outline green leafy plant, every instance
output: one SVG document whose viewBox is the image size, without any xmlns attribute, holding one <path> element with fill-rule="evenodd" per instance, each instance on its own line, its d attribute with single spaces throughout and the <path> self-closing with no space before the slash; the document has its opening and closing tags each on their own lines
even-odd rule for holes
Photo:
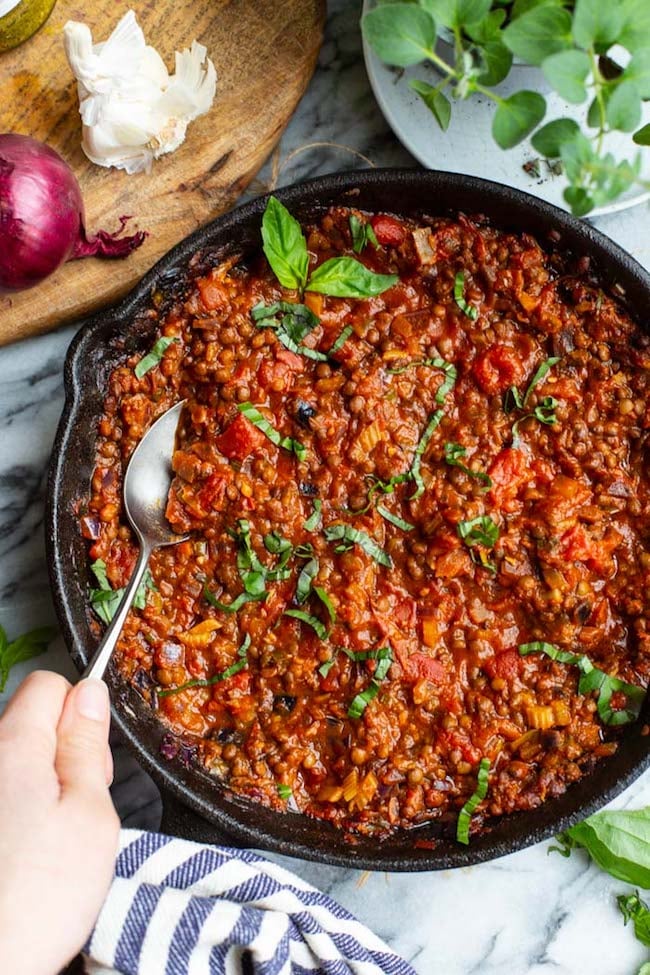
<svg viewBox="0 0 650 975">
<path fill-rule="evenodd" d="M 568 184 L 563 194 L 574 215 L 582 215 L 613 200 L 635 184 L 650 190 L 650 181 L 641 177 L 641 156 L 634 146 L 650 146 L 650 124 L 641 126 L 643 102 L 650 100 L 650 4 L 645 0 L 526 0 L 382 0 L 362 18 L 362 31 L 367 42 L 385 63 L 402 68 L 429 61 L 439 72 L 442 80 L 435 86 L 416 78 L 409 82 L 445 132 L 452 116 L 451 98 L 465 99 L 477 92 L 496 104 L 491 135 L 502 149 L 510 149 L 532 135 L 532 145 L 539 154 L 564 171 Z M 540 68 L 547 82 L 567 101 L 575 105 L 589 101 L 586 131 L 570 118 L 545 119 L 548 105 L 542 93 L 523 89 L 505 97 L 495 89 L 509 74 L 515 57 Z M 618 160 L 603 148 L 605 136 L 613 131 L 630 134 L 631 159 Z M 447 61 L 435 46 L 441 29 L 453 42 L 453 56 Z"/>
<path fill-rule="evenodd" d="M 18 637 L 10 642 L 4 629 L 0 625 L 0 692 L 4 691 L 10 670 L 17 664 L 31 659 L 44 653 L 56 634 L 55 630 L 49 627 L 44 627 L 32 630 Z"/>
</svg>

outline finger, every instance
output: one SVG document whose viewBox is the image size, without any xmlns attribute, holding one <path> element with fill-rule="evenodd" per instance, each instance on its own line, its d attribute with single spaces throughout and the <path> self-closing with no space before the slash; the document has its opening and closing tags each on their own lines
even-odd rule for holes
<svg viewBox="0 0 650 975">
<path fill-rule="evenodd" d="M 110 718 L 108 690 L 103 681 L 87 679 L 76 685 L 69 694 L 62 713 L 57 732 L 56 768 L 64 798 L 67 793 L 88 796 L 106 793 L 106 755 Z"/>
<path fill-rule="evenodd" d="M 57 740 L 57 729 L 70 686 L 66 679 L 55 673 L 43 671 L 34 671 L 24 680 L 12 697 L 0 721 L 0 741 L 11 745 L 12 749 L 20 754 L 29 754 L 30 763 L 41 761 L 52 766 L 56 752 Z"/>
<path fill-rule="evenodd" d="M 109 744 L 106 751 L 105 772 L 106 785 L 109 787 L 112 785 L 114 777 L 114 763 L 111 749 Z"/>
</svg>

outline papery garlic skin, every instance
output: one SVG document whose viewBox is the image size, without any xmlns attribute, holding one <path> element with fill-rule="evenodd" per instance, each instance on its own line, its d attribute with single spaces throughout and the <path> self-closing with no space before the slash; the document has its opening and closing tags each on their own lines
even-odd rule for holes
<svg viewBox="0 0 650 975">
<path fill-rule="evenodd" d="M 82 124 L 82 148 L 89 159 L 98 165 L 123 169 L 128 173 L 150 172 L 153 160 L 176 149 L 184 140 L 189 122 L 208 111 L 214 101 L 217 78 L 215 67 L 204 46 L 194 41 L 191 48 L 175 54 L 175 74 L 170 76 L 158 52 L 147 44 L 134 12 L 129 10 L 105 42 L 94 44 L 90 29 L 83 23 L 68 21 L 64 28 L 65 52 L 77 82 Z"/>
</svg>

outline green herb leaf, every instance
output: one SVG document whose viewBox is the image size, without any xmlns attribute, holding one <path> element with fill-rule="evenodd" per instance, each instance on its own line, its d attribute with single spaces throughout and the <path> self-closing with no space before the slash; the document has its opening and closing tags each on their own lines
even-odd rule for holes
<svg viewBox="0 0 650 975">
<path fill-rule="evenodd" d="M 307 561 L 298 576 L 296 592 L 296 601 L 300 604 L 305 602 L 309 596 L 312 588 L 312 584 L 319 571 L 319 562 L 315 557 Z"/>
<path fill-rule="evenodd" d="M 316 633 L 321 640 L 325 640 L 328 634 L 326 626 L 318 619 L 314 616 L 300 610 L 289 609 L 285 611 L 283 615 L 298 619 L 311 627 Z"/>
<path fill-rule="evenodd" d="M 574 104 L 579 104 L 585 101 L 587 94 L 586 81 L 590 73 L 591 67 L 589 57 L 586 52 L 573 49 L 560 51 L 545 58 L 542 63 L 542 70 L 546 78 L 559 94 L 567 101 Z"/>
<path fill-rule="evenodd" d="M 299 461 L 305 461 L 308 452 L 305 446 L 292 438 L 282 436 L 252 403 L 248 402 L 237 404 L 237 409 L 241 413 L 252 423 L 266 435 L 271 442 L 278 446 L 288 450 L 296 455 Z"/>
<path fill-rule="evenodd" d="M 56 630 L 50 627 L 43 627 L 31 630 L 10 642 L 4 629 L 0 625 L 0 692 L 4 692 L 10 671 L 15 665 L 29 660 L 44 653 L 50 643 L 56 637 Z"/>
<path fill-rule="evenodd" d="M 206 586 L 203 591 L 204 598 L 211 606 L 229 614 L 238 612 L 244 604 L 251 602 L 265 601 L 268 595 L 265 591 L 258 595 L 254 595 L 246 592 L 240 593 L 232 602 L 227 604 L 220 601 L 210 591 Z"/>
<path fill-rule="evenodd" d="M 650 889 L 650 807 L 632 812 L 624 810 L 599 812 L 561 834 L 557 839 L 570 849 L 576 846 L 583 847 L 601 868 L 619 880 L 644 889 Z"/>
<path fill-rule="evenodd" d="M 286 348 L 295 353 L 316 361 L 327 361 L 327 355 L 302 344 L 303 340 L 320 321 L 307 306 L 297 303 L 277 302 L 268 306 L 259 303 L 251 309 L 251 316 L 256 325 L 261 328 L 270 328 L 274 330 L 278 339 Z M 281 313 L 281 319 L 275 317 Z"/>
<path fill-rule="evenodd" d="M 333 655 L 330 659 L 321 664 L 318 669 L 318 673 L 325 678 L 329 673 L 334 664 L 336 659 L 336 655 Z"/>
<path fill-rule="evenodd" d="M 106 572 L 106 563 L 99 558 L 91 566 L 91 570 L 98 581 L 99 589 L 90 589 L 90 603 L 97 616 L 107 625 L 111 622 L 120 605 L 125 591 L 124 587 L 112 590 Z M 147 569 L 139 586 L 133 602 L 134 607 L 138 609 L 144 609 L 146 604 L 147 590 L 156 588 L 149 570 Z"/>
<path fill-rule="evenodd" d="M 337 297 L 364 298 L 381 294 L 399 281 L 398 275 L 378 274 L 369 270 L 360 262 L 350 257 L 330 258 L 314 270 L 307 285 L 308 291 Z"/>
<path fill-rule="evenodd" d="M 378 504 L 376 510 L 383 518 L 396 527 L 407 532 L 414 530 L 415 526 L 412 524 L 406 521 L 383 506 Z"/>
<path fill-rule="evenodd" d="M 552 159 L 560 156 L 563 144 L 573 138 L 580 131 L 577 123 L 573 119 L 561 118 L 548 123 L 537 131 L 531 138 L 531 142 L 536 151 L 547 158 Z"/>
<path fill-rule="evenodd" d="M 607 3 L 602 0 L 577 0 L 573 16 L 573 36 L 577 45 L 582 48 L 589 49 L 593 45 L 600 54 L 617 40 L 618 36 L 622 31 L 624 23 L 623 4 L 619 3 Z"/>
<path fill-rule="evenodd" d="M 522 404 L 522 408 L 526 407 L 531 394 L 535 388 L 546 376 L 552 367 L 560 361 L 560 357 L 550 357 L 543 361 L 534 374 L 523 398 Z"/>
<path fill-rule="evenodd" d="M 463 806 L 460 811 L 457 824 L 456 838 L 458 842 L 467 845 L 469 844 L 469 832 L 471 819 L 478 805 L 486 798 L 488 789 L 490 765 L 490 761 L 486 758 L 482 758 L 479 765 L 476 790 Z"/>
<path fill-rule="evenodd" d="M 449 126 L 451 118 L 451 104 L 448 98 L 440 91 L 439 87 L 435 87 L 423 81 L 416 79 L 412 79 L 409 83 L 410 87 L 418 94 L 424 103 L 431 112 L 442 130 L 446 131 Z"/>
<path fill-rule="evenodd" d="M 136 366 L 134 372 L 137 379 L 140 379 L 152 369 L 161 362 L 165 352 L 170 345 L 180 340 L 176 337 L 162 337 L 157 340 L 148 354 L 144 356 Z"/>
<path fill-rule="evenodd" d="M 466 456 L 466 449 L 459 444 L 451 442 L 447 442 L 444 446 L 444 461 L 451 466 L 455 466 L 469 476 L 480 481 L 487 487 L 492 487 L 492 481 L 488 474 L 481 471 L 474 471 L 461 462 L 459 458 Z"/>
<path fill-rule="evenodd" d="M 278 796 L 284 801 L 289 801 L 292 797 L 292 790 L 290 786 L 282 783 L 277 783 L 277 790 Z"/>
<path fill-rule="evenodd" d="M 367 688 L 357 694 L 353 699 L 348 708 L 348 716 L 352 719 L 360 719 L 367 706 L 377 695 L 380 689 L 380 685 L 376 680 L 372 679 Z"/>
<path fill-rule="evenodd" d="M 650 146 L 650 122 L 636 132 L 633 137 L 633 141 L 640 146 Z"/>
<path fill-rule="evenodd" d="M 356 215 L 351 214 L 349 218 L 349 223 L 352 239 L 354 252 L 360 254 L 369 243 L 376 249 L 380 247 L 371 222 L 362 222 Z"/>
<path fill-rule="evenodd" d="M 550 56 L 571 47 L 571 17 L 568 11 L 560 7 L 545 4 L 529 10 L 511 21 L 502 34 L 504 42 L 513 54 L 529 64 L 539 65 Z"/>
<path fill-rule="evenodd" d="M 350 525 L 339 523 L 326 528 L 324 533 L 327 541 L 341 540 L 345 543 L 356 544 L 372 558 L 380 564 L 389 568 L 393 568 L 393 561 L 389 554 L 382 549 L 367 533 Z"/>
<path fill-rule="evenodd" d="M 322 521 L 322 501 L 316 498 L 313 502 L 314 509 L 313 512 L 305 522 L 304 521 L 303 527 L 306 531 L 313 532 L 317 530 L 320 526 Z"/>
<path fill-rule="evenodd" d="M 527 91 L 519 91 L 500 102 L 494 115 L 492 126 L 492 136 L 502 149 L 510 149 L 522 141 L 542 120 L 546 112 L 546 103 L 544 97 L 537 92 Z"/>
<path fill-rule="evenodd" d="M 208 679 L 193 679 L 183 684 L 173 688 L 159 689 L 157 693 L 158 698 L 164 698 L 169 696 L 191 688 L 205 688 L 224 681 L 238 673 L 242 670 L 247 667 L 246 653 L 251 643 L 250 635 L 246 634 L 242 642 L 237 651 L 237 657 L 234 663 L 227 668 L 223 672 L 219 673 Z"/>
<path fill-rule="evenodd" d="M 508 75 L 511 69 L 513 61 L 513 54 L 500 39 L 483 42 L 478 50 L 482 69 L 477 79 L 480 85 L 492 87 L 501 83 Z"/>
<path fill-rule="evenodd" d="M 634 55 L 623 73 L 623 80 L 629 80 L 634 82 L 638 91 L 640 97 L 645 100 L 650 99 L 650 23 L 649 29 L 646 35 L 646 42 L 649 46 L 638 50 Z"/>
<path fill-rule="evenodd" d="M 389 3 L 377 7 L 365 14 L 361 21 L 362 33 L 365 40 L 385 63 L 401 67 L 406 67 L 419 62 L 428 57 L 435 47 L 437 30 L 435 21 L 428 11 L 412 5 Z"/>
<path fill-rule="evenodd" d="M 455 275 L 454 284 L 454 298 L 456 303 L 462 312 L 473 321 L 477 319 L 479 313 L 476 307 L 467 303 L 464 296 L 464 272 L 460 271 Z"/>
<path fill-rule="evenodd" d="M 262 221 L 262 231 L 263 249 L 271 268 L 282 286 L 289 289 L 302 291 L 306 284 L 309 260 L 305 238 L 299 223 L 279 200 L 271 196 L 267 204 Z"/>
<path fill-rule="evenodd" d="M 347 340 L 353 333 L 353 327 L 348 325 L 349 326 L 344 327 L 327 353 L 330 357 L 341 349 Z"/>
<path fill-rule="evenodd" d="M 424 482 L 421 475 L 421 464 L 423 456 L 435 430 L 440 423 L 444 415 L 443 410 L 437 410 L 431 416 L 416 448 L 413 461 L 409 473 L 410 478 L 414 480 L 416 487 L 415 492 L 410 496 L 410 500 L 414 500 L 420 497 L 424 491 Z M 401 474 L 397 477 L 403 477 Z"/>
<path fill-rule="evenodd" d="M 606 114 L 606 120 L 611 129 L 627 132 L 633 132 L 641 122 L 642 106 L 639 90 L 633 81 L 622 80 L 616 87 L 607 101 Z"/>
<path fill-rule="evenodd" d="M 100 558 L 90 565 L 91 570 L 95 576 L 99 584 L 99 588 L 104 591 L 111 591 L 112 589 L 111 585 L 107 577 L 107 569 L 105 561 Z"/>
<path fill-rule="evenodd" d="M 325 589 L 319 586 L 314 586 L 312 589 L 313 594 L 321 601 L 327 612 L 331 623 L 336 622 L 337 615 L 333 604 Z"/>
<path fill-rule="evenodd" d="M 646 903 L 641 899 L 637 890 L 634 894 L 627 895 L 623 894 L 618 896 L 617 901 L 620 910 L 623 916 L 625 925 L 632 920 L 636 939 L 646 946 L 650 947 L 650 909 Z"/>
<path fill-rule="evenodd" d="M 457 526 L 457 532 L 459 536 L 465 543 L 469 547 L 481 545 L 489 549 L 493 548 L 499 537 L 499 527 L 490 516 L 483 515 L 470 520 L 460 521 Z"/>
<path fill-rule="evenodd" d="M 276 530 L 264 536 L 263 541 L 265 547 L 270 554 L 286 555 L 288 553 L 285 563 L 288 561 L 292 548 L 291 542 L 287 539 L 280 535 Z"/>
<path fill-rule="evenodd" d="M 436 368 L 442 369 L 445 375 L 445 379 L 437 391 L 435 398 L 439 405 L 443 403 L 447 395 L 454 387 L 457 377 L 457 369 L 455 365 L 439 357 L 435 357 L 416 360 L 414 360 L 399 367 L 387 369 L 387 372 L 394 375 L 399 375 L 411 368 L 423 366 L 430 366 Z"/>
</svg>

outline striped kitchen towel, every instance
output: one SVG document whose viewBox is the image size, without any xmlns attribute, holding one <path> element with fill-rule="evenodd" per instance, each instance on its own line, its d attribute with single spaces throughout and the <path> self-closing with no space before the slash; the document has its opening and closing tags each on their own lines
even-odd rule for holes
<svg viewBox="0 0 650 975">
<path fill-rule="evenodd" d="M 287 870 L 248 851 L 202 845 L 158 834 L 126 829 L 121 834 L 114 880 L 83 957 L 88 975 L 270 975 L 416 975 L 410 965 L 393 953 L 379 938 L 335 902 Z"/>
</svg>

